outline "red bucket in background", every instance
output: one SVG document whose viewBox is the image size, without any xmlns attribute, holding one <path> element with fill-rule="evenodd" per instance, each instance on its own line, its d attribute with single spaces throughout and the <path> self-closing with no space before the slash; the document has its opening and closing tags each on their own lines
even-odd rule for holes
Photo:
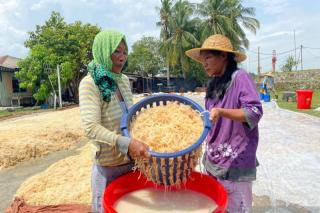
<svg viewBox="0 0 320 213">
<path fill-rule="evenodd" d="M 149 181 L 142 175 L 138 172 L 132 172 L 118 178 L 106 187 L 103 200 L 103 206 L 106 213 L 117 213 L 113 206 L 119 198 L 134 191 L 149 188 L 155 188 L 159 190 L 165 190 L 164 186 L 155 185 L 153 182 Z M 227 205 L 227 194 L 223 186 L 217 181 L 213 178 L 207 175 L 196 172 L 192 172 L 186 184 L 181 186 L 182 190 L 186 189 L 198 192 L 211 198 L 215 202 L 217 206 L 213 213 L 222 213 L 226 211 Z M 172 190 L 180 190 L 174 187 L 171 187 Z"/>
<path fill-rule="evenodd" d="M 311 90 L 296 90 L 297 98 L 297 109 L 310 109 L 311 107 L 313 91 Z"/>
</svg>

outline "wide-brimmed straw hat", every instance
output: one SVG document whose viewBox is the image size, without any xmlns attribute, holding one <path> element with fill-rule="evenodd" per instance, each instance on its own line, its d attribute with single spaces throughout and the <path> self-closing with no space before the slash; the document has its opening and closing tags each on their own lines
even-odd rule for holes
<svg viewBox="0 0 320 213">
<path fill-rule="evenodd" d="M 273 73 L 271 72 L 269 72 L 262 75 L 266 76 L 273 77 L 274 77 Z"/>
<path fill-rule="evenodd" d="M 203 62 L 203 60 L 200 54 L 201 49 L 202 50 L 214 50 L 234 53 L 236 62 L 241 62 L 245 60 L 247 56 L 243 53 L 234 50 L 230 40 L 226 37 L 220 34 L 216 34 L 207 38 L 203 43 L 201 48 L 196 48 L 186 51 L 186 55 L 195 60 L 201 63 Z"/>
</svg>

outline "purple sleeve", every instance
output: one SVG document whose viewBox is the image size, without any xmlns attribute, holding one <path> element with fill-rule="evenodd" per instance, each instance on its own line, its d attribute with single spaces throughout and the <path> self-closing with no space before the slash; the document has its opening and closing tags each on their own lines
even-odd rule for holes
<svg viewBox="0 0 320 213">
<path fill-rule="evenodd" d="M 239 93 L 239 103 L 240 107 L 244 110 L 247 123 L 249 125 L 250 129 L 252 129 L 257 126 L 257 125 L 263 114 L 262 106 L 257 92 L 253 81 L 248 73 L 244 71 L 240 71 L 237 76 L 236 79 L 238 85 Z"/>
</svg>

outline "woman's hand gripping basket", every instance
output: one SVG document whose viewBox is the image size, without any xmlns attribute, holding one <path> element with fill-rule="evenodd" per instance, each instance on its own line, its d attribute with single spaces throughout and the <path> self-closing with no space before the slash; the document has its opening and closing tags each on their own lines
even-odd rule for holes
<svg viewBox="0 0 320 213">
<path fill-rule="evenodd" d="M 135 118 L 142 112 L 150 108 L 158 106 L 166 106 L 173 102 L 189 106 L 194 110 L 198 112 L 198 115 L 201 119 L 203 125 L 203 129 L 198 139 L 192 144 L 184 149 L 169 153 L 168 152 L 162 153 L 150 150 L 149 152 L 151 156 L 149 160 L 135 159 L 138 168 L 148 179 L 157 184 L 166 185 L 166 186 L 179 185 L 185 183 L 198 162 L 201 154 L 201 144 L 205 139 L 211 127 L 211 123 L 209 120 L 209 115 L 207 111 L 204 111 L 202 107 L 191 99 L 181 96 L 169 94 L 163 94 L 159 95 L 151 96 L 142 100 L 131 107 L 128 112 L 122 116 L 121 125 L 121 129 L 124 135 L 130 137 L 132 136 L 131 131 L 131 125 Z M 175 142 L 179 144 L 179 141 Z"/>
</svg>

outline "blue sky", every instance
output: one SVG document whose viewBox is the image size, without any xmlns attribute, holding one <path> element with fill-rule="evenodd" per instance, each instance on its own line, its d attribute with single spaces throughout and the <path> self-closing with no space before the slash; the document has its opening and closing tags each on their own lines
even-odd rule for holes
<svg viewBox="0 0 320 213">
<path fill-rule="evenodd" d="M 35 30 L 35 25 L 42 25 L 49 17 L 52 10 L 59 11 L 68 23 L 73 22 L 76 20 L 80 20 L 84 23 L 96 24 L 102 28 L 114 28 L 126 34 L 129 45 L 143 36 L 152 36 L 159 37 L 160 30 L 155 24 L 159 19 L 155 6 L 160 6 L 160 0 L 80 0 L 76 1 L 72 0 L 0 0 L 0 55 L 10 55 L 23 58 L 27 55 L 28 51 L 22 44 L 28 37 L 27 32 Z M 256 16 L 260 22 L 261 26 L 256 35 L 249 32 L 247 33 L 250 43 L 250 47 L 247 51 L 248 59 L 243 63 L 243 67 L 247 69 L 251 72 L 256 72 L 257 68 L 257 49 L 260 45 L 261 57 L 261 66 L 263 71 L 269 71 L 271 68 L 271 56 L 272 50 L 283 54 L 277 55 L 277 68 L 280 68 L 290 54 L 295 55 L 294 51 L 287 53 L 282 53 L 294 49 L 294 29 L 296 34 L 296 47 L 302 45 L 306 47 L 319 48 L 319 49 L 303 48 L 302 52 L 303 58 L 303 67 L 307 69 L 316 68 L 320 68 L 320 15 L 319 11 L 320 7 L 320 1 L 316 0 L 243 0 L 244 7 L 256 7 Z M 201 0 L 189 0 L 194 3 L 201 2 Z M 296 56 L 299 57 L 301 51 L 297 49 Z"/>
</svg>

